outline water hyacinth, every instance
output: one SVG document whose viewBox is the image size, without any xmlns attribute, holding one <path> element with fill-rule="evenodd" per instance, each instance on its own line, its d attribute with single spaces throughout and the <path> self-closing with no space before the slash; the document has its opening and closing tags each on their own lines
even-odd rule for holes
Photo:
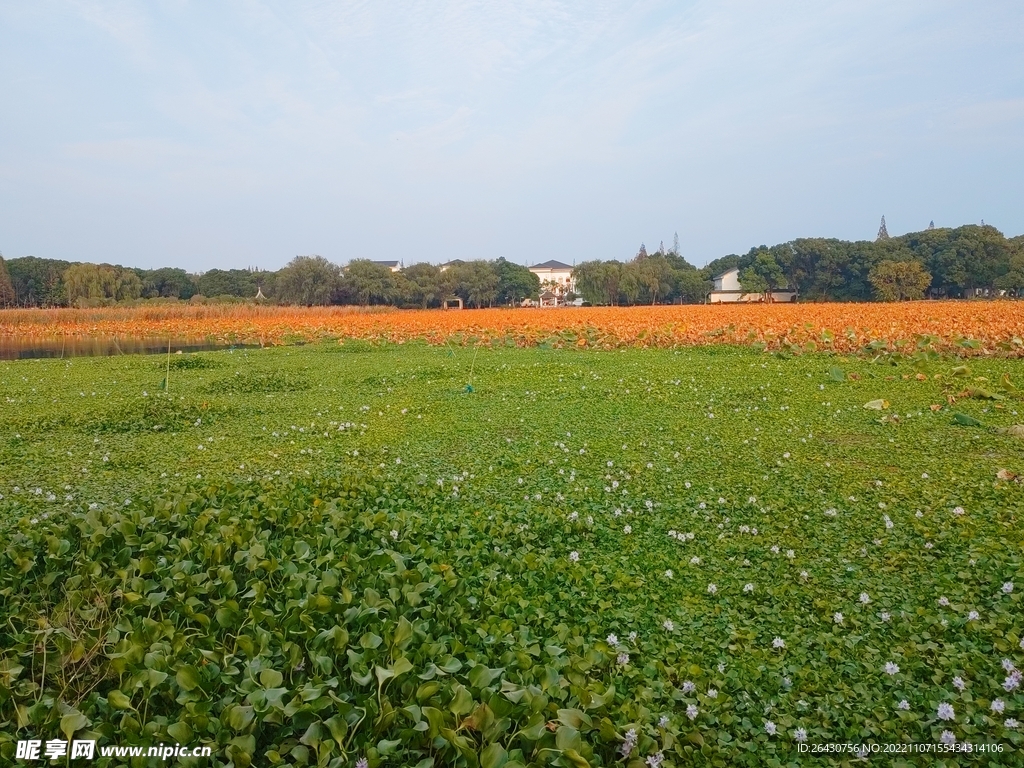
<svg viewBox="0 0 1024 768">
<path fill-rule="evenodd" d="M 577 729 L 592 764 L 608 764 L 635 728 L 626 764 L 646 761 L 666 745 L 658 724 L 674 737 L 663 764 L 684 764 L 675 747 L 696 731 L 703 735 L 709 763 L 755 765 L 767 752 L 747 755 L 734 745 L 768 741 L 781 764 L 798 761 L 797 743 L 843 738 L 871 726 L 877 739 L 937 741 L 944 728 L 965 740 L 1018 738 L 1009 727 L 1020 708 L 1018 593 L 1000 589 L 1017 577 L 1017 482 L 973 481 L 969 465 L 1017 444 L 1000 432 L 953 426 L 951 409 L 885 427 L 846 402 L 869 382 L 830 381 L 828 397 L 843 409 L 802 406 L 792 371 L 812 373 L 814 390 L 830 365 L 881 374 L 869 381 L 896 402 L 943 393 L 945 379 L 920 383 L 856 359 L 747 355 L 721 348 L 705 359 L 655 350 L 572 357 L 557 352 L 480 347 L 474 400 L 448 390 L 465 351 L 453 341 L 455 357 L 441 361 L 435 348 L 397 350 L 386 368 L 324 350 L 266 350 L 266 359 L 289 375 L 306 375 L 309 389 L 259 392 L 255 398 L 218 399 L 212 388 L 242 365 L 181 375 L 182 408 L 210 406 L 165 431 L 169 457 L 146 451 L 133 432 L 95 427 L 121 400 L 84 413 L 74 457 L 61 464 L 61 430 L 51 430 L 52 445 L 7 450 L 0 504 L 12 523 L 4 594 L 35 597 L 24 616 L 60 617 L 11 558 L 26 557 L 34 581 L 44 572 L 62 589 L 86 563 L 84 520 L 100 520 L 110 543 L 94 579 L 105 595 L 133 594 L 107 603 L 121 627 L 147 626 L 145 618 L 190 632 L 182 653 L 160 651 L 169 678 L 144 697 L 166 728 L 188 720 L 177 670 L 196 665 L 203 697 L 223 724 L 223 707 L 257 697 L 250 730 L 261 744 L 295 746 L 305 732 L 258 701 L 279 666 L 288 701 L 332 678 L 370 680 L 343 684 L 350 740 L 341 766 L 361 758 L 383 766 L 459 762 L 458 751 L 418 731 L 401 708 L 441 711 L 445 725 L 483 750 L 482 734 L 460 726 L 494 690 L 509 711 L 504 750 L 532 749 L 520 732 L 536 713 L 511 699 L 529 685 L 563 691 L 555 709 L 578 710 L 614 729 Z M 620 437 L 632 449 L 606 468 L 609 423 L 581 418 L 591 403 L 592 372 L 623 378 L 646 398 L 631 404 L 609 380 Z M 39 676 L 45 642 L 13 607 L 20 672 L 10 689 L 34 685 L 59 713 L 46 727 L 59 734 L 60 690 Z M 682 372 L 700 360 L 688 400 L 715 397 L 715 420 L 696 429 L 681 396 L 649 373 L 662 354 Z M 223 633 L 256 643 L 262 666 L 223 681 L 224 659 L 202 664 L 193 646 L 216 648 Z M 108 722 L 116 675 L 75 700 L 92 724 Z M 840 717 L 818 681 L 837 668 L 861 694 L 847 697 Z M 298 659 L 282 646 L 285 607 L 306 622 Z M 986 402 L 962 398 L 957 406 L 998 428 L 1014 422 L 1007 412 L 981 414 Z M 106 588 L 126 547 L 146 571 Z M 782 389 L 793 410 L 772 424 L 753 411 L 764 394 L 777 419 Z M 927 634 L 937 648 L 919 664 L 910 638 Z M 12 396 L 13 365 L 0 365 L 0 396 Z M 337 430 L 340 408 L 370 424 Z M 208 613 L 209 627 L 180 612 L 186 601 Z M 1006 363 L 989 358 L 968 361 L 979 376 Z M 161 535 L 161 550 L 126 543 L 120 525 L 143 543 Z M 504 378 L 520 381 L 518 400 L 508 407 Z M 585 687 L 570 680 L 580 659 L 588 661 Z M 813 428 L 817 449 L 791 451 Z M 939 701 L 946 700 L 960 718 L 938 719 Z M 143 671 L 146 665 L 127 662 L 125 685 Z M 394 678 L 378 679 L 405 660 L 414 666 Z M 410 639 L 394 639 L 401 618 L 413 628 Z M 74 500 L 51 500 L 71 480 Z M 540 398 L 535 409 L 521 399 L 524 386 Z M 791 470 L 773 465 L 785 451 L 794 457 Z M 17 405 L 3 417 L 30 424 Z M 918 484 L 923 458 L 934 479 Z M 271 365 L 251 360 L 247 365 L 273 376 Z M 385 699 L 398 715 L 393 721 L 378 708 Z M 54 398 L 33 378 L 47 409 Z M 968 440 L 970 462 L 952 447 Z M 972 515 L 949 513 L 958 498 Z M 327 711 L 315 713 L 326 740 Z M 250 609 L 273 613 L 252 623 Z M 467 445 L 451 442 L 454 423 Z M 118 630 L 125 645 L 143 639 Z M 233 598 L 242 614 L 220 609 Z M 336 471 L 347 485 L 330 486 Z"/>
</svg>

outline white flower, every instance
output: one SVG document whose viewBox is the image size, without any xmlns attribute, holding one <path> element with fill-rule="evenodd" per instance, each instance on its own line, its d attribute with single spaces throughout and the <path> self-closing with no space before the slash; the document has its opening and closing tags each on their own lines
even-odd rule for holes
<svg viewBox="0 0 1024 768">
<path fill-rule="evenodd" d="M 625 735 L 623 744 L 621 745 L 619 750 L 623 758 L 628 758 L 636 744 L 637 736 L 635 729 L 630 729 Z"/>
<path fill-rule="evenodd" d="M 905 698 L 898 703 L 897 708 L 900 710 L 909 710 L 910 708 L 909 702 Z"/>
<path fill-rule="evenodd" d="M 806 742 L 807 738 L 807 731 L 803 728 L 798 728 L 793 732 L 793 736 L 794 740 L 800 743 Z"/>
<path fill-rule="evenodd" d="M 792 560 L 795 556 L 795 551 L 792 549 L 790 549 L 786 551 L 786 557 Z"/>
<path fill-rule="evenodd" d="M 628 634 L 628 639 L 630 643 L 635 643 L 638 637 L 638 633 L 634 631 L 633 631 Z"/>
<path fill-rule="evenodd" d="M 966 684 L 961 676 L 955 676 L 952 682 L 953 686 L 958 689 L 956 690 L 962 691 L 966 688 Z"/>
<path fill-rule="evenodd" d="M 1004 594 L 1008 594 L 1012 593 L 1014 586 L 1013 582 L 1005 582 L 1002 586 L 1002 591 Z"/>
<path fill-rule="evenodd" d="M 717 669 L 720 674 L 724 674 L 726 667 L 725 662 L 721 662 L 717 665 Z"/>
<path fill-rule="evenodd" d="M 754 586 L 752 583 L 748 583 L 744 585 L 743 590 L 746 593 L 750 593 L 754 591 Z"/>
<path fill-rule="evenodd" d="M 968 613 L 968 620 L 971 621 L 977 620 L 980 618 L 980 614 L 977 611 L 973 610 Z"/>
<path fill-rule="evenodd" d="M 623 533 L 627 535 L 631 534 L 632 530 L 632 529 L 631 525 L 627 524 L 628 525 L 625 525 L 623 529 Z"/>
<path fill-rule="evenodd" d="M 1005 702 L 1001 699 L 997 698 L 991 702 L 990 707 L 993 713 L 998 714 L 1003 714 L 1005 707 Z"/>
<path fill-rule="evenodd" d="M 836 612 L 833 616 L 833 620 L 835 624 L 842 624 L 844 619 L 844 615 L 840 612 Z"/>
<path fill-rule="evenodd" d="M 393 529 L 390 532 L 391 538 L 396 541 L 397 541 L 399 537 L 399 533 L 397 530 Z"/>
<path fill-rule="evenodd" d="M 951 720 L 955 719 L 955 712 L 953 706 L 947 702 L 943 702 L 938 705 L 936 717 L 941 720 Z"/>
<path fill-rule="evenodd" d="M 648 757 L 646 763 L 649 768 L 659 768 L 661 765 L 664 759 L 663 753 L 659 751 L 655 754 Z"/>
<path fill-rule="evenodd" d="M 868 604 L 871 600 L 870 596 L 866 593 L 862 592 L 859 597 L 859 601 L 863 604 Z"/>
<path fill-rule="evenodd" d="M 717 587 L 714 583 L 710 583 L 707 587 L 707 592 L 710 594 L 715 594 L 717 591 Z"/>
<path fill-rule="evenodd" d="M 939 605 L 944 607 L 949 606 L 950 602 L 949 601 L 945 596 L 941 596 L 938 600 L 938 605 Z"/>
<path fill-rule="evenodd" d="M 961 506 L 956 506 L 952 511 L 954 515 L 960 516 L 964 514 L 965 512 L 964 508 Z"/>
<path fill-rule="evenodd" d="M 774 554 L 778 554 L 780 550 L 779 546 L 777 545 L 773 545 L 770 549 L 770 551 Z"/>
<path fill-rule="evenodd" d="M 923 513 L 920 509 L 915 512 L 915 517 L 921 519 L 919 518 L 923 518 Z"/>
<path fill-rule="evenodd" d="M 688 680 L 684 681 L 681 687 L 684 693 L 692 693 L 697 689 L 694 683 Z"/>
<path fill-rule="evenodd" d="M 368 768 L 368 759 L 364 757 L 356 761 L 355 768 Z"/>
<path fill-rule="evenodd" d="M 671 569 L 667 569 L 664 574 L 665 578 L 669 579 L 673 579 L 674 575 L 673 570 Z"/>
<path fill-rule="evenodd" d="M 709 688 L 707 692 L 707 697 L 713 699 L 717 698 L 718 692 L 717 690 L 713 688 Z"/>
<path fill-rule="evenodd" d="M 1004 722 L 1004 726 L 1009 729 L 1015 729 L 1019 727 L 1019 723 L 1016 719 L 1012 718 L 1007 718 Z"/>
<path fill-rule="evenodd" d="M 883 622 L 888 622 L 891 618 L 891 614 L 888 612 L 883 611 L 879 614 L 880 618 Z"/>
<path fill-rule="evenodd" d="M 891 676 L 897 674 L 900 670 L 899 666 L 893 662 L 886 662 L 884 669 L 886 673 Z"/>
<path fill-rule="evenodd" d="M 801 579 L 805 579 L 809 578 L 809 574 L 806 570 L 802 570 L 800 573 L 800 577 Z"/>
<path fill-rule="evenodd" d="M 773 648 L 778 649 L 784 648 L 785 644 L 784 640 L 780 637 L 775 637 L 772 642 Z"/>
<path fill-rule="evenodd" d="M 699 713 L 699 710 L 697 706 L 693 704 L 688 704 L 686 711 L 686 715 L 691 721 L 695 719 Z"/>
<path fill-rule="evenodd" d="M 770 735 L 776 735 L 777 731 L 777 728 L 774 722 L 770 721 L 765 721 L 765 731 Z"/>
<path fill-rule="evenodd" d="M 1013 670 L 1008 677 L 1004 680 L 1003 687 L 1007 692 L 1013 691 L 1019 687 L 1022 679 L 1022 675 L 1018 670 Z"/>
<path fill-rule="evenodd" d="M 663 627 L 666 631 L 670 632 L 674 632 L 674 624 L 671 619 L 666 619 L 663 623 Z"/>
<path fill-rule="evenodd" d="M 628 665 L 630 656 L 627 653 L 623 652 L 618 654 L 616 662 L 619 666 L 624 666 Z"/>
<path fill-rule="evenodd" d="M 1015 666 L 1011 660 L 1007 658 L 1004 658 L 1001 663 L 1002 668 L 1007 672 L 1010 673 L 1015 670 Z"/>
<path fill-rule="evenodd" d="M 658 726 L 661 728 L 665 728 L 669 723 L 669 719 L 667 715 L 662 715 L 659 719 Z"/>
<path fill-rule="evenodd" d="M 698 565 L 701 563 L 701 559 L 699 557 L 695 556 L 691 558 L 690 563 L 692 565 Z"/>
<path fill-rule="evenodd" d="M 579 561 L 580 557 L 579 552 L 574 550 L 569 553 L 569 558 L 571 562 L 575 563 Z"/>
<path fill-rule="evenodd" d="M 956 740 L 955 734 L 951 731 L 945 729 L 940 736 L 940 739 L 942 743 L 947 745 L 954 744 Z"/>
<path fill-rule="evenodd" d="M 618 645 L 619 643 L 618 639 L 616 635 L 612 633 L 607 636 L 606 641 L 608 645 L 614 647 Z"/>
</svg>

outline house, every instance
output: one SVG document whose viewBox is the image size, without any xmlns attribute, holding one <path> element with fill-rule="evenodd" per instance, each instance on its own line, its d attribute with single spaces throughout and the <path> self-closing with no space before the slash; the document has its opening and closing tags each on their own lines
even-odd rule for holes
<svg viewBox="0 0 1024 768">
<path fill-rule="evenodd" d="M 714 287 L 708 297 L 709 303 L 754 303 L 768 301 L 776 303 L 796 301 L 796 292 L 788 289 L 774 291 L 768 297 L 761 293 L 748 293 L 743 290 L 739 280 L 739 268 L 733 268 L 713 277 Z"/>
<path fill-rule="evenodd" d="M 400 272 L 402 268 L 398 260 L 388 260 L 386 261 L 373 261 L 372 263 L 383 266 L 389 268 L 391 272 Z"/>
<path fill-rule="evenodd" d="M 558 296 L 562 296 L 568 292 L 575 292 L 575 282 L 572 275 L 573 271 L 573 266 L 554 260 L 549 261 L 529 267 L 529 271 L 538 276 L 542 288 L 549 289 Z"/>
<path fill-rule="evenodd" d="M 440 265 L 439 270 L 444 273 L 448 268 L 459 266 L 465 263 L 462 259 L 455 259 L 444 263 Z"/>
</svg>

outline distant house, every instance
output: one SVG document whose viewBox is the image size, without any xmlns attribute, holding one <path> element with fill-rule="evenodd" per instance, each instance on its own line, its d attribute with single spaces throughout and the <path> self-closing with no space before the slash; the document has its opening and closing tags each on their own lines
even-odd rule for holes
<svg viewBox="0 0 1024 768">
<path fill-rule="evenodd" d="M 439 268 L 441 272 L 445 272 L 448 268 L 459 266 L 465 263 L 462 259 L 455 259 L 441 264 Z"/>
<path fill-rule="evenodd" d="M 529 271 L 538 276 L 542 287 L 550 290 L 560 297 L 567 292 L 575 292 L 575 282 L 572 276 L 573 266 L 554 260 L 549 261 L 529 267 Z"/>
<path fill-rule="evenodd" d="M 796 301 L 796 292 L 788 289 L 775 291 L 768 296 L 762 293 L 750 293 L 743 290 L 739 280 L 739 268 L 733 268 L 713 277 L 714 287 L 708 297 L 710 303 L 755 303 L 768 301 L 776 303 Z"/>
<path fill-rule="evenodd" d="M 395 260 L 387 260 L 385 261 L 373 261 L 372 263 L 386 267 L 392 272 L 400 272 L 402 268 L 399 261 Z"/>
</svg>

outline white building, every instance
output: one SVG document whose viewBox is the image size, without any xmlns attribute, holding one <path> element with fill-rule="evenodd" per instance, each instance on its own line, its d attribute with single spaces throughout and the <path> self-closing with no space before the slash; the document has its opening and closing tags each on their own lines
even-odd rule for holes
<svg viewBox="0 0 1024 768">
<path fill-rule="evenodd" d="M 538 276 L 542 289 L 549 289 L 560 297 L 569 292 L 575 292 L 575 282 L 572 276 L 573 266 L 554 260 L 549 261 L 529 267 L 529 271 Z"/>
<path fill-rule="evenodd" d="M 752 303 L 763 302 L 767 299 L 775 303 L 796 301 L 797 292 L 790 290 L 780 290 L 772 292 L 769 298 L 763 293 L 749 293 L 743 290 L 739 280 L 739 268 L 733 268 L 713 278 L 714 288 L 709 295 L 709 303 Z"/>
<path fill-rule="evenodd" d="M 373 261 L 373 263 L 389 268 L 391 272 L 400 272 L 402 268 L 399 261 L 395 260 L 387 260 L 385 261 Z"/>
</svg>

